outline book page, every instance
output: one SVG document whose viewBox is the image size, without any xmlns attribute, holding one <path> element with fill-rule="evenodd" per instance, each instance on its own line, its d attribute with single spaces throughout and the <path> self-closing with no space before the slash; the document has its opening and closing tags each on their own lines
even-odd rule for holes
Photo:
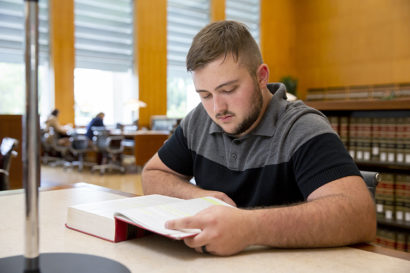
<svg viewBox="0 0 410 273">
<path fill-rule="evenodd" d="M 202 197 L 204 198 L 199 198 L 187 200 L 182 200 L 175 202 L 149 207 L 144 207 L 122 210 L 115 214 L 116 217 L 122 218 L 131 221 L 144 228 L 163 235 L 178 238 L 186 237 L 197 234 L 202 230 L 197 229 L 183 230 L 173 230 L 165 228 L 165 222 L 169 220 L 191 216 L 195 215 L 202 210 L 214 205 L 222 205 L 231 206 L 226 203 L 218 199 L 211 197 Z"/>
<path fill-rule="evenodd" d="M 72 206 L 70 207 L 79 210 L 85 211 L 88 213 L 99 215 L 113 219 L 115 212 L 126 209 L 133 208 L 149 206 L 153 206 L 166 203 L 174 202 L 182 199 L 172 197 L 154 194 L 152 195 L 148 195 L 128 198 L 124 198 L 112 200 L 102 201 L 77 205 Z"/>
</svg>

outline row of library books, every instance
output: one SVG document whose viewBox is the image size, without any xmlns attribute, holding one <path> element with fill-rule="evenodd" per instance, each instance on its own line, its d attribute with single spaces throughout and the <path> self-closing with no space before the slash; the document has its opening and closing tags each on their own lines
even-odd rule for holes
<svg viewBox="0 0 410 273">
<path fill-rule="evenodd" d="M 362 117 L 340 116 L 329 116 L 328 118 L 333 128 L 339 135 L 352 157 L 358 162 L 367 162 L 410 165 L 410 117 Z"/>
<path fill-rule="evenodd" d="M 408 232 L 378 227 L 376 236 L 376 240 L 375 243 L 384 247 L 395 249 L 401 251 L 405 251 L 410 252 L 410 235 Z"/>
<path fill-rule="evenodd" d="M 397 98 L 410 97 L 410 83 L 402 83 L 398 84 L 375 85 L 355 86 L 336 87 L 322 88 L 311 88 L 307 90 L 306 101 L 321 101 L 344 100 L 355 100 L 360 99 L 364 100 L 371 99 L 392 99 Z"/>
<path fill-rule="evenodd" d="M 401 174 L 385 173 L 381 173 L 379 183 L 376 188 L 375 200 L 376 204 L 377 215 L 378 219 L 382 219 L 400 221 L 410 223 L 410 175 Z"/>
</svg>

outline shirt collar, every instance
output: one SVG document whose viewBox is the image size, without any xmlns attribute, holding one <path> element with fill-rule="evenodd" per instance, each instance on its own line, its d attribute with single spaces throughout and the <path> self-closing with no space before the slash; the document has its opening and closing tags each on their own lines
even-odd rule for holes
<svg viewBox="0 0 410 273">
<path fill-rule="evenodd" d="M 286 109 L 287 101 L 286 92 L 286 88 L 284 84 L 280 83 L 271 83 L 267 85 L 269 90 L 273 95 L 273 96 L 267 107 L 263 116 L 257 127 L 248 134 L 248 135 L 273 136 L 276 122 L 281 113 Z M 212 121 L 209 130 L 209 134 L 220 133 L 224 133 L 221 127 Z"/>
</svg>

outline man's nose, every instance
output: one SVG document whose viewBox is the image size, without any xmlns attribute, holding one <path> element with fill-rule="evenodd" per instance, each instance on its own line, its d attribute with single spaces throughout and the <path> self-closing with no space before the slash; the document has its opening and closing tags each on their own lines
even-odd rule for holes
<svg viewBox="0 0 410 273">
<path fill-rule="evenodd" d="M 227 109 L 227 105 L 225 99 L 218 95 L 215 95 L 214 98 L 214 103 L 213 101 L 214 107 L 214 113 L 217 114 L 225 112 Z"/>
</svg>

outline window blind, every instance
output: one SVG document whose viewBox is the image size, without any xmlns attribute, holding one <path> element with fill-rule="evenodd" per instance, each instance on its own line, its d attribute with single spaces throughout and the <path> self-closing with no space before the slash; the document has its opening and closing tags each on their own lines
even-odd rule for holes
<svg viewBox="0 0 410 273">
<path fill-rule="evenodd" d="M 25 37 L 24 24 L 24 0 L 0 0 L 0 62 L 13 63 L 24 63 L 24 41 Z M 39 9 L 39 63 L 42 64 L 48 62 L 49 40 L 48 8 L 48 0 L 40 0 L 38 5 Z"/>
<path fill-rule="evenodd" d="M 260 0 L 226 0 L 226 20 L 233 20 L 238 21 L 247 25 L 252 35 L 258 44 L 260 40 L 259 30 L 260 26 Z"/>
<path fill-rule="evenodd" d="M 186 76 L 186 57 L 192 42 L 193 37 L 206 25 L 208 24 L 210 19 L 209 16 L 210 9 L 209 4 L 209 0 L 195 0 L 190 1 L 182 0 L 168 0 L 167 11 L 167 50 L 168 74 Z"/>
<path fill-rule="evenodd" d="M 75 39 L 76 61 L 76 67 L 81 68 L 87 68 L 123 72 L 133 68 L 133 0 L 75 0 L 74 15 L 75 13 Z"/>
</svg>

